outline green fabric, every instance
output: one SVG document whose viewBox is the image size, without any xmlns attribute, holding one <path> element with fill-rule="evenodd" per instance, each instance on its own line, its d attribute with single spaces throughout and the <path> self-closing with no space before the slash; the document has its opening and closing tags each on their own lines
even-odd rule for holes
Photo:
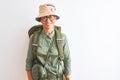
<svg viewBox="0 0 120 80">
<path fill-rule="evenodd" d="M 64 60 L 63 61 L 59 61 L 57 55 L 58 57 L 58 50 L 56 44 L 56 42 L 54 42 L 54 44 L 50 51 L 49 52 L 50 56 L 49 57 L 49 61 L 46 66 L 45 68 L 47 69 L 47 72 L 51 74 L 52 72 L 52 74 L 63 73 L 66 75 L 66 74 L 70 74 L 70 70 L 71 72 L 70 67 L 71 66 L 70 63 L 71 65 L 70 53 L 67 40 L 65 34 L 62 34 L 62 44 L 61 44 L 63 47 Z M 39 46 L 37 50 L 37 57 L 39 61 L 43 64 L 45 64 L 46 57 L 44 57 L 47 53 L 48 50 L 53 37 L 55 37 L 55 32 L 54 32 L 48 36 L 43 32 L 45 31 L 42 31 L 39 37 Z M 31 49 L 32 47 L 31 40 L 32 42 L 31 38 L 32 40 L 32 36 L 31 35 L 29 45 L 28 52 L 26 60 L 26 70 L 30 70 L 32 69 L 32 65 L 33 57 Z"/>
<path fill-rule="evenodd" d="M 59 59 L 62 60 L 63 60 L 64 57 L 63 52 L 63 47 L 61 43 L 62 43 L 62 39 L 61 41 L 62 37 L 61 32 L 61 27 L 55 27 L 55 37 L 57 45 L 59 55 Z M 58 28 L 58 29 L 57 30 L 57 28 Z"/>
<path fill-rule="evenodd" d="M 43 26 L 41 25 L 36 25 L 32 27 L 31 27 L 28 32 L 29 37 L 33 34 L 32 42 L 34 43 L 34 46 L 32 46 L 33 51 L 32 49 L 33 53 L 33 55 L 36 63 L 36 51 L 37 53 L 36 49 L 37 51 L 38 41 L 38 37 L 41 32 L 43 28 Z M 59 59 L 62 60 L 63 60 L 64 57 L 63 52 L 63 46 L 61 44 L 62 40 L 61 42 L 62 37 L 61 32 L 61 27 L 59 26 L 54 25 L 56 26 L 54 26 L 55 32 L 55 38 L 57 45 L 59 55 Z"/>
</svg>

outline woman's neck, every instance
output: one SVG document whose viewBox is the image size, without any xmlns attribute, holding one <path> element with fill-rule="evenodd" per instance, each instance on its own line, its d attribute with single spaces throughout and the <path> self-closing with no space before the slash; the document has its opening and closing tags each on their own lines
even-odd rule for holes
<svg viewBox="0 0 120 80">
<path fill-rule="evenodd" d="M 46 35 L 50 35 L 53 31 L 54 29 L 53 28 L 47 29 L 43 28 L 45 29 L 43 29 Z"/>
</svg>

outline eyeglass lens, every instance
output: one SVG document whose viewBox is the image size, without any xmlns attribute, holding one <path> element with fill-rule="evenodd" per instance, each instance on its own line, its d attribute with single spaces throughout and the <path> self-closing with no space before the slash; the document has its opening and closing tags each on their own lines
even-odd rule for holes
<svg viewBox="0 0 120 80">
<path fill-rule="evenodd" d="M 46 21 L 47 19 L 52 20 L 56 19 L 55 18 L 55 16 L 51 15 L 42 17 L 41 16 L 41 20 Z"/>
</svg>

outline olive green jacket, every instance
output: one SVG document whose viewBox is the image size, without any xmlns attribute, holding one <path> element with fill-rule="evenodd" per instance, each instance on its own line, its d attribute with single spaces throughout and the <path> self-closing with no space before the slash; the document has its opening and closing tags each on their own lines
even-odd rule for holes
<svg viewBox="0 0 120 80">
<path fill-rule="evenodd" d="M 53 45 L 50 49 L 49 52 L 47 52 L 50 46 L 50 44 L 52 41 L 55 35 L 55 32 L 51 33 L 53 34 L 47 35 L 45 34 L 43 30 L 42 31 L 39 37 L 39 41 L 38 42 L 39 46 L 37 50 L 37 58 L 40 63 L 41 63 L 40 65 L 42 66 L 41 64 L 44 64 L 46 63 L 46 57 L 47 53 L 50 55 L 48 60 L 49 60 L 46 65 L 46 69 L 50 72 L 54 74 L 55 73 L 60 72 L 66 75 L 69 75 L 71 72 L 71 64 L 70 53 L 68 44 L 67 39 L 65 35 L 65 34 L 62 33 L 62 42 L 63 50 L 64 58 L 62 62 L 61 63 L 61 67 L 62 68 L 58 67 L 59 63 L 58 56 L 58 52 L 56 44 L 56 43 L 55 41 Z M 32 65 L 33 67 L 32 63 L 33 59 L 32 48 L 31 50 L 32 46 L 32 41 L 31 43 L 32 39 L 31 41 L 32 36 L 31 36 L 29 41 L 29 45 L 26 61 L 26 70 L 32 70 Z"/>
</svg>

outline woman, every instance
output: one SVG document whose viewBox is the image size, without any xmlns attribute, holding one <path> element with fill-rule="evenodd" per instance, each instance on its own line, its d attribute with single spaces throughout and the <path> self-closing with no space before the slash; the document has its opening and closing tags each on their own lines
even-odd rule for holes
<svg viewBox="0 0 120 80">
<path fill-rule="evenodd" d="M 37 35 L 37 47 L 36 52 L 32 49 L 36 46 L 33 42 L 35 41 L 33 41 L 36 35 L 37 34 L 33 33 L 30 35 L 30 39 L 28 52 L 26 60 L 26 68 L 28 79 L 29 80 L 70 80 L 70 71 L 71 66 L 70 53 L 67 40 L 65 34 L 58 32 L 60 31 L 56 29 L 55 22 L 60 18 L 57 14 L 56 16 L 55 10 L 56 10 L 54 5 L 50 4 L 42 4 L 44 5 L 40 5 L 39 10 L 39 15 L 36 19 L 39 23 L 40 21 L 42 25 L 38 25 L 37 27 L 39 27 L 38 30 L 39 33 Z M 61 34 L 61 39 L 56 39 L 55 36 Z M 60 45 L 61 49 L 58 49 L 60 48 L 56 45 Z M 61 58 L 60 54 L 63 54 L 63 57 Z M 36 58 L 35 59 L 33 54 L 35 54 Z M 35 61 L 36 59 L 36 63 L 34 63 Z M 32 29 L 34 30 L 36 29 L 33 29 L 35 26 Z M 59 42 L 61 43 L 56 43 Z"/>
</svg>

